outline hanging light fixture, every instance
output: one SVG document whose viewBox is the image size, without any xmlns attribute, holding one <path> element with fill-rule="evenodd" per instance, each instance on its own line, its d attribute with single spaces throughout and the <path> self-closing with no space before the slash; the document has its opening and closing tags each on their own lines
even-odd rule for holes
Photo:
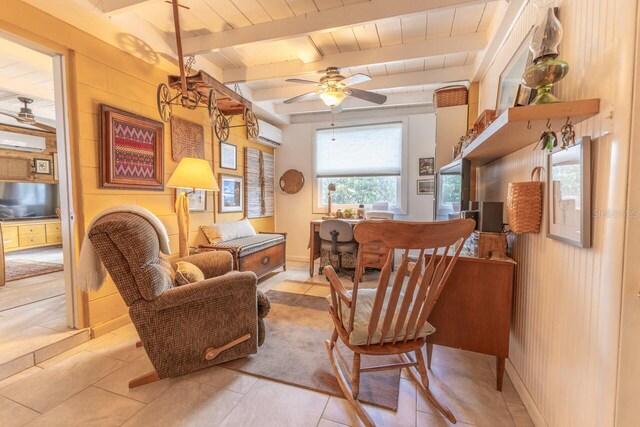
<svg viewBox="0 0 640 427">
<path fill-rule="evenodd" d="M 344 99 L 345 99 L 346 95 L 343 91 L 335 87 L 331 86 L 325 91 L 319 94 L 319 96 L 322 100 L 328 107 L 333 108 L 341 104 Z"/>
</svg>

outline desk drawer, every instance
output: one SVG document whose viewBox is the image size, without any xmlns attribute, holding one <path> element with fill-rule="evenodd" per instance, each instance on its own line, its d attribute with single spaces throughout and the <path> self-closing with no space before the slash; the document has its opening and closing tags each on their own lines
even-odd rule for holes
<svg viewBox="0 0 640 427">
<path fill-rule="evenodd" d="M 61 223 L 47 223 L 46 226 L 46 233 L 47 235 L 52 234 L 60 234 L 61 232 Z"/>
<path fill-rule="evenodd" d="M 19 247 L 18 231 L 18 227 L 2 227 L 2 234 L 4 246 L 5 249 L 10 249 Z"/>
<path fill-rule="evenodd" d="M 26 236 L 39 235 L 45 235 L 46 233 L 46 228 L 44 224 L 38 224 L 36 225 L 31 225 L 19 226 L 18 228 L 20 237 Z"/>
<path fill-rule="evenodd" d="M 379 243 L 369 243 L 367 244 L 363 244 L 361 247 L 362 252 L 366 255 L 367 254 L 372 254 L 385 255 L 387 249 L 383 244 Z"/>
<path fill-rule="evenodd" d="M 47 243 L 45 234 L 22 235 L 22 233 L 19 237 L 19 241 L 20 247 L 28 247 L 33 246 L 42 245 Z"/>
<path fill-rule="evenodd" d="M 62 241 L 61 232 L 57 232 L 47 233 L 46 236 L 46 243 L 61 243 Z"/>
<path fill-rule="evenodd" d="M 285 264 L 285 242 L 253 253 L 243 257 L 239 258 L 239 271 L 253 271 L 259 277 Z"/>
</svg>

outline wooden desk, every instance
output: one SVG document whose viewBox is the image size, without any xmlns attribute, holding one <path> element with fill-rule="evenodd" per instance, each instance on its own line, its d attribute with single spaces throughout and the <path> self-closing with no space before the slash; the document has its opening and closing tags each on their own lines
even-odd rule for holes
<svg viewBox="0 0 640 427">
<path fill-rule="evenodd" d="M 359 246 L 359 251 L 363 251 L 363 267 L 376 268 L 381 269 L 386 261 L 386 246 L 379 244 L 368 244 Z M 309 263 L 310 261 L 309 272 L 311 278 L 314 274 L 314 261 L 321 256 L 320 250 L 321 242 L 319 235 L 320 225 L 323 221 L 322 219 L 310 221 L 310 231 L 309 244 L 308 246 L 310 254 Z M 363 220 L 353 219 L 346 219 L 342 221 L 349 222 L 353 227 Z"/>
<path fill-rule="evenodd" d="M 466 350 L 496 356 L 497 372 L 497 389 L 501 392 L 505 366 L 505 360 L 509 355 L 509 339 L 515 267 L 515 262 L 508 260 L 504 261 L 460 256 L 428 320 L 436 329 L 435 333 L 427 337 L 427 357 L 430 365 L 433 344 Z"/>
</svg>

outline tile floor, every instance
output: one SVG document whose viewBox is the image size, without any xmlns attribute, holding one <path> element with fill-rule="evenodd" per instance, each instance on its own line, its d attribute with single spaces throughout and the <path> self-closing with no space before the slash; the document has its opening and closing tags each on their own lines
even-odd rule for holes
<svg viewBox="0 0 640 427">
<path fill-rule="evenodd" d="M 66 315 L 64 271 L 47 274 L 8 282 L 0 288 L 0 380 L 7 377 L 89 340 L 89 331 L 72 330 L 67 327 Z M 6 259 L 41 261 L 55 263 L 63 263 L 62 247 L 54 247 L 7 253 Z"/>
<path fill-rule="evenodd" d="M 95 425 L 100 426 L 163 426 L 182 425 L 205 426 L 309 426 L 328 427 L 361 425 L 346 400 L 217 367 L 212 368 L 178 378 L 167 379 L 131 390 L 127 388 L 128 380 L 151 371 L 151 365 L 143 349 L 134 347 L 138 336 L 131 324 L 42 362 L 18 374 L 0 381 L 0 424 L 8 426 L 34 425 L 53 426 Z M 495 377 L 493 360 L 482 355 L 439 347 L 435 347 L 431 375 L 433 391 L 450 406 L 462 426 L 532 426 L 531 422 L 511 382 L 505 377 L 504 392 L 499 394 L 494 387 Z M 367 408 L 379 426 L 395 426 L 412 427 L 450 425 L 425 400 L 410 380 L 402 376 L 398 413 L 372 408 Z M 274 275 L 261 282 L 260 289 L 264 291 L 276 287 L 283 280 L 306 280 L 306 263 L 290 263 L 288 272 Z M 297 292 L 321 294 L 327 286 L 301 285 Z M 313 278 L 322 283 L 324 278 Z"/>
</svg>

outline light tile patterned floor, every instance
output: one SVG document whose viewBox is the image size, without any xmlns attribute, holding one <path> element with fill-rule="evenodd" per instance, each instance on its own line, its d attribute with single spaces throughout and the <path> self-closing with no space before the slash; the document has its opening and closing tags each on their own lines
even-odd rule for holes
<svg viewBox="0 0 640 427">
<path fill-rule="evenodd" d="M 303 426 L 334 427 L 360 425 L 349 405 L 342 399 L 216 367 L 172 379 L 167 379 L 132 390 L 127 389 L 128 380 L 150 371 L 151 365 L 143 349 L 135 347 L 137 336 L 133 327 L 129 325 L 50 359 L 13 377 L 0 381 L 0 424 L 8 426 L 32 425 L 53 426 L 95 425 L 104 426 L 164 426 L 181 425 L 204 426 Z M 492 359 L 477 354 L 435 347 L 431 374 L 434 392 L 449 404 L 462 426 L 532 426 L 531 422 L 511 382 L 505 377 L 504 393 L 499 393 L 494 389 L 495 376 Z M 398 413 L 372 408 L 367 408 L 379 426 L 425 427 L 450 425 L 424 399 L 410 380 L 402 377 Z M 263 292 L 276 286 L 283 280 L 305 280 L 308 269 L 305 263 L 290 263 L 288 272 L 275 275 L 259 284 Z M 297 290 L 319 296 L 328 290 L 327 286 L 305 285 Z M 324 278 L 313 278 L 321 284 Z"/>
</svg>

